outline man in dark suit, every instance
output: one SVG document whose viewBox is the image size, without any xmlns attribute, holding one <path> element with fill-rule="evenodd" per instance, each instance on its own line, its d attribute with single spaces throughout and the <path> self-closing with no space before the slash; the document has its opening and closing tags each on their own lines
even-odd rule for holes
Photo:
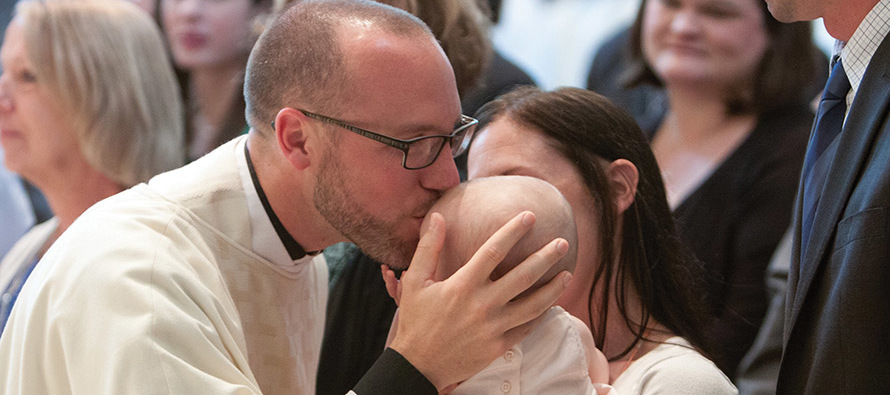
<svg viewBox="0 0 890 395">
<path fill-rule="evenodd" d="M 813 393 L 854 394 L 876 394 L 890 391 L 890 279 L 890 116 L 890 0 L 766 0 L 773 15 L 785 22 L 823 17 L 828 32 L 840 41 L 833 69 L 808 148 L 797 205 L 792 264 L 789 276 L 783 359 L 776 393 L 787 394 Z M 831 110 L 822 111 L 832 96 L 829 92 L 839 93 L 837 102 L 841 105 L 835 133 L 827 133 Z"/>
</svg>

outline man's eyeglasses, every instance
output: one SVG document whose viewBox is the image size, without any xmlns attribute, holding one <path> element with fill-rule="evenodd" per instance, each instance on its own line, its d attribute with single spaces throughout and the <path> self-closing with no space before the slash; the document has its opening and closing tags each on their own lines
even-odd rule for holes
<svg viewBox="0 0 890 395">
<path fill-rule="evenodd" d="M 390 137 L 353 126 L 337 119 L 303 110 L 298 110 L 308 117 L 337 126 L 341 128 L 395 148 L 403 152 L 402 166 L 407 169 L 414 170 L 425 168 L 434 163 L 445 144 L 450 143 L 452 157 L 457 157 L 466 151 L 474 133 L 478 120 L 465 115 L 461 115 L 460 121 L 450 135 L 432 135 L 403 140 Z"/>
</svg>

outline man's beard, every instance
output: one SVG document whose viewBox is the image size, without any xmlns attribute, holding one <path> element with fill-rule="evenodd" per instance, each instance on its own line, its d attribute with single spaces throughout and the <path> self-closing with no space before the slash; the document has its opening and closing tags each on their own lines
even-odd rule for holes
<svg viewBox="0 0 890 395">
<path fill-rule="evenodd" d="M 326 154 L 322 160 L 313 195 L 314 205 L 328 222 L 333 227 L 373 259 L 386 264 L 394 269 L 404 269 L 408 267 L 417 245 L 417 240 L 405 240 L 397 237 L 396 232 L 400 225 L 399 220 L 389 221 L 375 217 L 365 212 L 350 198 L 351 194 L 345 187 L 346 179 L 342 168 L 337 160 Z M 434 201 L 429 201 L 425 208 L 431 207 Z M 410 220 L 406 217 L 403 221 Z"/>
</svg>

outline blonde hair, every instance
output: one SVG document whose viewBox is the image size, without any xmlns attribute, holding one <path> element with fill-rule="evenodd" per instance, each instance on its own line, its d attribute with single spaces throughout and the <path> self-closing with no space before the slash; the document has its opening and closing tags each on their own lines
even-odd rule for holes
<svg viewBox="0 0 890 395">
<path fill-rule="evenodd" d="M 184 157 L 183 138 L 183 111 L 178 87 L 159 28 L 145 12 L 129 2 L 101 0 L 21 0 L 16 8 L 16 18 L 21 21 L 29 58 L 38 81 L 48 87 L 67 111 L 75 130 L 82 154 L 92 166 L 122 186 L 128 187 L 147 180 L 153 175 L 182 165 Z"/>
</svg>

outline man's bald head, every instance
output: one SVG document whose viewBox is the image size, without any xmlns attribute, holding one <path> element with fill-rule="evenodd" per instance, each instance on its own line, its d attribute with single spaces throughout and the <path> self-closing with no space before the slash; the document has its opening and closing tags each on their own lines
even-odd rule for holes
<svg viewBox="0 0 890 395">
<path fill-rule="evenodd" d="M 341 44 L 342 34 L 357 34 L 370 29 L 404 37 L 423 37 L 434 41 L 433 35 L 422 21 L 399 9 L 374 2 L 357 0 L 303 0 L 286 9 L 265 31 L 252 50 L 246 71 L 244 90 L 248 123 L 255 130 L 262 132 L 269 130 L 269 126 L 281 108 L 297 104 L 312 105 L 314 110 L 322 111 L 336 103 L 345 95 L 349 81 L 349 75 L 345 71 L 346 57 Z"/>
<path fill-rule="evenodd" d="M 536 216 L 535 226 L 513 248 L 493 273 L 493 278 L 498 278 L 519 264 L 527 257 L 556 238 L 565 238 L 569 244 L 569 250 L 541 279 L 536 286 L 545 283 L 564 270 L 573 271 L 577 257 L 577 234 L 571 206 L 554 186 L 540 179 L 522 176 L 495 176 L 470 180 L 448 190 L 429 212 L 440 212 L 446 218 L 447 228 L 443 259 L 451 262 L 440 262 L 441 274 L 446 277 L 454 272 L 458 267 L 443 267 L 450 263 L 465 264 L 470 258 L 493 233 L 522 211 L 532 211 Z"/>
</svg>

